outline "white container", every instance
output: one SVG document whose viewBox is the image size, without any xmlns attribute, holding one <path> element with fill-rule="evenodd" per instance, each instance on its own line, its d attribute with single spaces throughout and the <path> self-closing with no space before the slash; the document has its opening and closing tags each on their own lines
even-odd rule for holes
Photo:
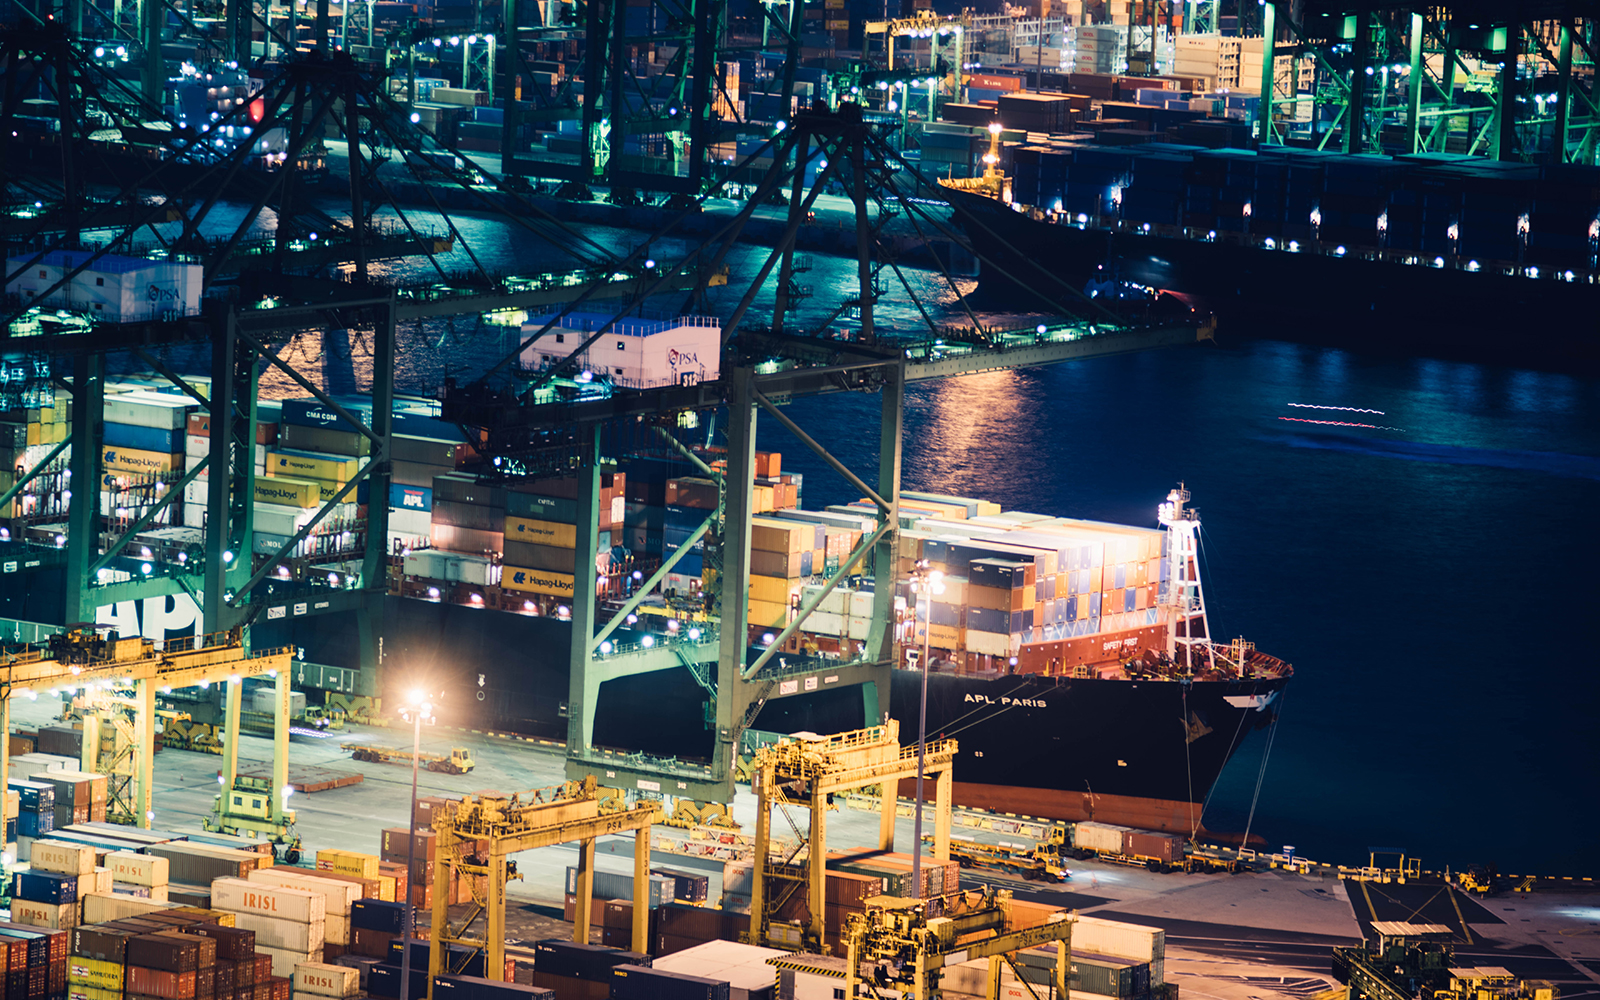
<svg viewBox="0 0 1600 1000">
<path fill-rule="evenodd" d="M 834 587 L 816 608 L 817 612 L 839 615 L 847 613 L 852 591 L 843 587 Z M 802 604 L 810 602 L 821 589 L 821 585 L 808 585 L 802 588 Z M 814 628 L 810 631 L 822 631 Z"/>
<path fill-rule="evenodd" d="M 274 957 L 274 975 L 292 975 L 293 965 L 309 960 L 308 956 L 319 953 L 325 941 L 323 918 L 309 923 L 264 916 L 254 912 L 231 911 L 235 913 L 235 926 L 256 932 L 258 949 L 281 951 L 287 972 L 279 972 L 279 955 Z M 213 908 L 219 908 L 213 895 Z M 322 897 L 314 897 L 320 901 Z"/>
<path fill-rule="evenodd" d="M 42 871 L 80 876 L 92 873 L 95 869 L 95 849 L 91 846 L 39 838 L 32 845 L 29 858 L 31 867 Z"/>
<path fill-rule="evenodd" d="M 208 435 L 185 434 L 185 453 L 187 458 L 192 459 L 206 458 L 209 454 L 211 439 Z"/>
<path fill-rule="evenodd" d="M 1074 845 L 1080 848 L 1106 853 L 1121 855 L 1123 847 L 1123 835 L 1129 828 L 1115 825 L 1090 822 L 1078 822 L 1074 828 Z M 1087 949 L 1093 951 L 1097 949 Z"/>
<path fill-rule="evenodd" d="M 325 897 L 325 912 L 330 919 L 334 916 L 348 917 L 353 902 L 361 897 L 362 889 L 357 883 L 343 882 L 301 874 L 278 867 L 253 870 L 248 877 L 249 882 L 321 894 Z M 346 943 L 336 940 L 329 936 L 330 943 Z"/>
<path fill-rule="evenodd" d="M 302 924 L 319 923 L 326 915 L 326 896 L 299 889 L 264 884 L 240 878 L 222 878 L 212 881 L 212 908 L 242 914 L 251 914 L 282 921 L 291 921 Z M 272 947 L 308 950 L 316 945 L 295 945 L 292 936 L 283 945 L 270 940 L 264 943 Z"/>
<path fill-rule="evenodd" d="M 253 531 L 292 537 L 315 514 L 315 510 L 276 504 L 254 503 Z"/>
<path fill-rule="evenodd" d="M 132 917 L 154 910 L 170 909 L 174 905 L 169 903 L 121 895 L 101 894 L 88 894 L 83 899 L 83 923 L 88 924 L 100 923 Z"/>
<path fill-rule="evenodd" d="M 60 930 L 78 926 L 78 903 L 53 904 L 37 902 L 13 898 L 11 906 L 11 918 L 15 923 L 35 927 Z"/>
<path fill-rule="evenodd" d="M 1160 928 L 1080 916 L 1073 929 L 1072 946 L 1076 950 L 1152 963 L 1164 959 L 1165 931 Z"/>
<path fill-rule="evenodd" d="M 426 539 L 430 537 L 431 527 L 431 512 L 400 508 L 390 508 L 388 514 L 388 531 L 411 538 Z"/>
<path fill-rule="evenodd" d="M 321 947 L 303 952 L 295 949 L 283 949 L 260 945 L 258 937 L 257 953 L 265 953 L 272 957 L 272 976 L 292 978 L 297 966 L 318 961 L 322 956 Z"/>
<path fill-rule="evenodd" d="M 871 618 L 873 614 L 875 595 L 874 591 L 858 590 L 851 592 L 849 597 L 850 605 L 848 613 L 853 617 Z"/>
<path fill-rule="evenodd" d="M 324 933 L 325 943 L 346 946 L 350 944 L 350 917 L 331 913 L 325 918 Z"/>
<path fill-rule="evenodd" d="M 138 391 L 105 396 L 103 421 L 110 423 L 118 423 L 176 431 L 186 426 L 188 411 L 197 406 L 190 397 Z"/>
<path fill-rule="evenodd" d="M 293 988 L 296 993 L 337 998 L 349 998 L 359 992 L 359 973 L 357 969 L 338 965 L 333 965 L 316 962 L 306 962 L 295 966 L 293 973 Z"/>
<path fill-rule="evenodd" d="M 79 878 L 79 892 L 110 893 L 114 891 L 114 880 L 109 868 L 97 867 L 91 872 Z M 86 891 L 85 886 L 89 887 Z"/>
</svg>

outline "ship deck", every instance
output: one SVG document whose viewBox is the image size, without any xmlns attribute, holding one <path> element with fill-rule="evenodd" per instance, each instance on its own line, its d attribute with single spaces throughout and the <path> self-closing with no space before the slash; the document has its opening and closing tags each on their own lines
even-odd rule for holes
<svg viewBox="0 0 1600 1000">
<path fill-rule="evenodd" d="M 1071 861 L 1072 880 L 1056 887 L 974 870 L 965 871 L 963 885 L 993 884 L 1011 889 L 1018 897 L 1077 909 L 1080 913 L 1161 926 L 1168 932 L 1167 975 L 1185 995 L 1213 1000 L 1268 1000 L 1279 995 L 1303 1000 L 1336 984 L 1329 970 L 1330 947 L 1357 943 L 1372 920 L 1419 920 L 1451 926 L 1461 964 L 1505 966 L 1521 977 L 1551 980 L 1564 1000 L 1600 999 L 1600 893 L 1553 895 L 1500 893 L 1481 901 L 1440 885 L 1343 882 L 1330 871 L 1308 875 L 1275 870 L 1244 874 L 1161 874 L 1097 862 Z M 363 741 L 396 746 L 408 742 L 402 732 L 354 726 L 329 738 L 292 744 L 292 762 L 299 767 L 332 767 L 364 775 L 362 783 L 292 799 L 308 858 L 322 847 L 377 851 L 380 829 L 405 826 L 410 769 L 397 765 L 351 761 L 338 743 Z M 457 795 L 482 789 L 523 790 L 554 785 L 564 779 L 561 747 L 439 727 L 424 732 L 425 752 L 470 746 L 479 764 L 465 777 L 421 772 L 419 795 Z M 565 868 L 575 862 L 576 848 L 552 847 L 516 856 L 524 880 L 511 883 L 508 936 L 520 944 L 571 931 L 560 919 Z M 166 749 L 155 757 L 157 828 L 190 826 L 211 808 L 219 759 L 214 755 Z M 841 807 L 828 815 L 828 843 L 843 847 L 876 841 L 877 814 Z M 631 872 L 632 838 L 605 838 L 598 847 L 600 869 Z M 51 724 L 54 706 L 42 699 L 14 704 L 14 724 L 23 728 Z M 241 742 L 240 765 L 271 760 L 271 740 L 245 735 Z M 755 796 L 741 788 L 732 812 L 746 830 L 754 829 Z M 957 825 L 956 835 L 997 842 L 1009 835 Z M 692 870 L 695 859 L 659 853 L 655 863 Z M 912 820 L 903 814 L 896 826 L 897 847 L 910 844 Z M 775 837 L 791 833 L 781 815 L 772 822 Z M 712 873 L 711 895 L 721 896 L 720 874 Z M 804 808 L 792 815 L 800 830 L 807 826 Z M 658 835 L 680 832 L 657 826 Z"/>
</svg>

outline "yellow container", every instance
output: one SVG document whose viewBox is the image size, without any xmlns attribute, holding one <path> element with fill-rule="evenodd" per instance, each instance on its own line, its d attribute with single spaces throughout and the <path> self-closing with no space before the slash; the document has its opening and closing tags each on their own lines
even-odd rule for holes
<svg viewBox="0 0 1600 1000">
<path fill-rule="evenodd" d="M 335 849 L 321 849 L 316 854 L 316 868 L 340 874 L 350 875 L 366 879 L 378 879 L 379 856 Z"/>
<path fill-rule="evenodd" d="M 183 452 L 169 453 L 147 451 L 118 447 L 107 447 L 102 450 L 102 462 L 104 471 L 149 474 L 180 470 L 184 467 L 185 456 Z"/>
<path fill-rule="evenodd" d="M 519 517 L 507 517 L 505 523 L 505 536 L 507 541 L 514 540 L 570 549 L 575 548 L 576 540 L 576 525 Z"/>
<path fill-rule="evenodd" d="M 110 991 L 120 994 L 124 984 L 124 967 L 122 963 L 95 959 L 74 955 L 68 957 L 68 982 L 71 986 Z"/>
<path fill-rule="evenodd" d="M 748 624 L 754 626 L 782 628 L 787 624 L 788 604 L 752 600 L 749 603 Z"/>
<path fill-rule="evenodd" d="M 276 504 L 307 509 L 321 506 L 321 489 L 316 481 L 283 476 L 258 477 L 254 481 L 254 502 Z"/>
<path fill-rule="evenodd" d="M 776 577 L 750 576 L 749 598 L 750 602 L 764 602 L 788 605 L 792 596 L 799 594 L 800 586 L 797 580 Z"/>
<path fill-rule="evenodd" d="M 69 1000 L 122 1000 L 123 996 L 121 989 L 110 989 L 79 985 L 69 983 L 67 996 Z"/>
<path fill-rule="evenodd" d="M 359 468 L 359 460 L 351 457 L 278 451 L 268 451 L 266 465 L 268 475 L 282 475 L 345 485 Z"/>
<path fill-rule="evenodd" d="M 396 884 L 394 876 L 380 874 L 375 877 L 379 884 L 379 899 L 383 901 L 396 902 Z"/>
<path fill-rule="evenodd" d="M 804 548 L 809 548 L 814 544 L 815 525 L 808 522 L 792 522 L 774 519 L 758 519 L 752 521 L 750 532 L 750 548 L 774 552 L 797 554 Z"/>
<path fill-rule="evenodd" d="M 502 568 L 501 586 L 505 589 L 567 597 L 573 596 L 575 580 L 573 575 L 556 572 L 509 566 Z"/>
</svg>

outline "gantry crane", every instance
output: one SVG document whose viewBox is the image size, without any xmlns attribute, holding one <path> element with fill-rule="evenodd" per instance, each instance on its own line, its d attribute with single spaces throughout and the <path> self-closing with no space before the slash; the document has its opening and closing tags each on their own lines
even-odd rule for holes
<svg viewBox="0 0 1600 1000">
<path fill-rule="evenodd" d="M 882 896 L 866 899 L 866 912 L 852 917 L 847 932 L 846 996 L 856 997 L 858 985 L 893 989 L 908 1000 L 927 1000 L 939 996 L 940 971 L 947 966 L 984 958 L 989 959 L 987 998 L 998 997 L 1002 966 L 1015 952 L 1053 942 L 1057 945 L 1053 982 L 1058 1000 L 1070 1000 L 1069 983 L 1072 926 L 1077 914 L 1055 913 L 1043 924 L 1011 931 L 1010 892 L 1001 889 L 971 905 L 972 890 L 947 899 L 946 916 L 928 917 L 927 901 Z M 972 935 L 987 931 L 994 936 L 972 940 Z M 863 976 L 863 963 L 872 970 Z"/>
<path fill-rule="evenodd" d="M 580 844 L 576 885 L 575 942 L 588 943 L 596 838 L 605 835 L 634 831 L 632 950 L 648 953 L 650 827 L 661 819 L 656 803 L 644 802 L 625 809 L 602 812 L 603 797 L 592 777 L 508 798 L 471 795 L 436 808 L 431 821 L 435 836 L 428 1000 L 433 1000 L 434 977 L 450 972 L 445 966 L 447 946 L 458 943 L 487 952 L 485 977 L 498 980 L 504 977 L 506 887 L 509 856 L 521 851 L 575 841 Z M 463 923 L 451 924 L 448 914 L 451 875 L 487 876 L 487 887 L 482 898 L 474 891 L 474 908 Z M 466 936 L 480 915 L 485 918 L 484 937 Z M 474 853 L 480 840 L 489 842 L 486 857 Z"/>
<path fill-rule="evenodd" d="M 131 791 L 121 810 L 131 823 L 148 828 L 152 819 L 152 773 L 156 690 L 224 683 L 228 685 L 229 737 L 224 750 L 223 794 L 218 799 L 216 823 L 224 829 L 280 833 L 294 821 L 278 797 L 287 785 L 288 706 L 290 647 L 247 651 L 239 629 L 172 640 L 158 646 L 147 638 L 108 638 L 89 626 L 78 626 L 49 637 L 48 642 L 0 651 L 0 732 L 10 732 L 10 699 L 46 691 L 56 694 L 81 690 L 86 695 L 103 695 L 114 690 L 133 690 L 132 698 L 116 698 L 115 706 L 127 710 L 132 719 L 110 716 L 111 724 L 125 731 L 118 767 L 131 776 Z M 236 734 L 240 688 L 245 677 L 264 676 L 276 677 L 277 697 L 273 777 L 269 788 L 245 790 L 243 797 L 231 794 L 238 786 Z M 105 715 L 85 713 L 84 766 L 98 766 L 102 742 L 99 731 Z M 9 744 L 0 738 L 0 783 L 9 779 Z M 270 804 L 253 810 L 248 805 L 251 796 L 258 800 L 264 795 Z"/>
<path fill-rule="evenodd" d="M 784 899 L 803 883 L 807 885 L 809 922 L 805 932 L 805 943 L 814 950 L 823 950 L 826 864 L 826 814 L 831 796 L 880 783 L 883 788 L 879 847 L 892 850 L 899 780 L 917 778 L 918 745 L 900 746 L 898 721 L 890 719 L 886 724 L 829 736 L 797 735 L 759 749 L 753 763 L 758 801 L 749 939 L 752 944 L 765 944 L 771 913 L 782 900 L 767 892 L 768 879 L 790 883 Z M 952 762 L 959 745 L 953 740 L 926 741 L 924 775 L 936 775 L 933 856 L 939 861 L 949 861 L 952 820 Z M 772 806 L 787 801 L 785 788 L 798 785 L 807 801 L 810 826 L 801 861 L 799 847 L 786 863 L 774 863 L 769 856 Z"/>
</svg>

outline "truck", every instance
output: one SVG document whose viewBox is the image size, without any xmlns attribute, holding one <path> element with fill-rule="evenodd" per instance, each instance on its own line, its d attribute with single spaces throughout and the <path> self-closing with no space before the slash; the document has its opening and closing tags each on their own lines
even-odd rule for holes
<svg viewBox="0 0 1600 1000">
<path fill-rule="evenodd" d="M 414 755 L 418 765 L 429 771 L 451 774 L 464 774 L 473 770 L 476 764 L 468 748 L 452 748 L 448 754 L 437 754 L 424 751 L 415 754 L 411 751 L 381 747 L 358 743 L 343 743 L 340 748 L 350 752 L 353 760 L 383 763 L 411 763 Z"/>
</svg>

